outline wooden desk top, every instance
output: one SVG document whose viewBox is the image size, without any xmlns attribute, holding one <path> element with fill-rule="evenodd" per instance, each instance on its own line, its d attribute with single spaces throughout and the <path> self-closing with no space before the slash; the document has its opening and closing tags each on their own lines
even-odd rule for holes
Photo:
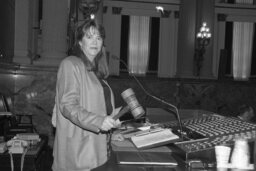
<svg viewBox="0 0 256 171">
<path fill-rule="evenodd" d="M 95 169 L 92 170 L 95 171 L 148 171 L 146 170 L 151 171 L 184 171 L 186 168 L 183 166 L 157 166 L 133 165 L 123 165 L 117 164 L 116 156 L 117 155 L 113 153 L 108 161 L 103 165 Z"/>
<path fill-rule="evenodd" d="M 210 150 L 208 149 L 199 154 L 203 157 L 201 158 L 206 158 L 210 160 L 210 165 L 212 165 L 212 168 L 193 168 L 186 166 L 184 160 L 183 160 L 179 157 L 180 153 L 177 149 L 177 147 L 175 147 L 168 149 L 161 147 L 157 151 L 163 152 L 167 152 L 171 154 L 176 160 L 179 164 L 176 166 L 163 166 L 141 165 L 131 165 L 118 164 L 117 157 L 117 153 L 131 151 L 137 152 L 139 151 L 135 149 L 132 144 L 128 142 L 123 144 L 114 143 L 112 149 L 113 151 L 111 156 L 107 162 L 103 165 L 97 168 L 93 169 L 93 171 L 168 171 L 204 171 L 238 171 L 238 169 L 219 169 L 214 166 L 214 160 L 213 162 L 211 161 L 215 159 L 215 157 L 209 154 L 212 154 Z M 166 118 L 170 118 L 170 113 L 157 109 L 152 108 L 154 109 L 148 109 L 149 118 L 154 122 L 152 123 L 166 122 Z M 185 119 L 189 116 L 200 116 L 205 114 L 209 114 L 211 113 L 206 111 L 192 110 L 182 110 L 181 112 L 180 110 L 181 118 Z M 163 120 L 160 121 L 159 118 Z M 167 117 L 162 117 L 162 116 L 166 116 Z M 161 117 L 158 116 L 161 115 Z M 255 145 L 256 147 L 256 142 Z M 155 150 L 150 150 L 153 151 Z"/>
<path fill-rule="evenodd" d="M 92 170 L 93 171 L 242 171 L 238 169 L 237 169 L 215 168 L 217 167 L 209 168 L 190 168 L 185 166 L 183 162 L 182 164 L 178 159 L 178 166 L 159 166 L 141 165 L 128 165 L 118 164 L 117 161 L 116 154 L 114 153 L 113 152 L 109 160 L 103 165 L 99 167 Z M 172 157 L 176 158 L 175 156 Z M 245 171 L 247 170 L 242 170 Z"/>
</svg>

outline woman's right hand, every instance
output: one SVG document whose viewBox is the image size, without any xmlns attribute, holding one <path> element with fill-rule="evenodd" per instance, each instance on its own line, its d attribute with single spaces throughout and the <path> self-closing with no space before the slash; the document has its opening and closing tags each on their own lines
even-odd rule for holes
<svg viewBox="0 0 256 171">
<path fill-rule="evenodd" d="M 120 120 L 119 123 L 117 119 L 117 121 L 115 120 L 110 116 L 106 116 L 102 124 L 101 129 L 101 130 L 106 131 L 107 131 L 118 126 L 119 124 L 120 126 Z"/>
</svg>

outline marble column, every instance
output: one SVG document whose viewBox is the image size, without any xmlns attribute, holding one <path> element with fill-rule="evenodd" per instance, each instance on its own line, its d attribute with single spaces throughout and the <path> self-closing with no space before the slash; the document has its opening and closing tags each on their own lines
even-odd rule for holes
<svg viewBox="0 0 256 171">
<path fill-rule="evenodd" d="M 38 60 L 34 61 L 34 64 L 43 65 L 53 66 L 57 66 L 62 59 L 68 55 L 66 55 L 67 49 L 67 32 L 68 10 L 68 1 L 58 0 L 43 0 L 43 4 L 42 33 L 42 51 L 41 56 Z"/>
</svg>

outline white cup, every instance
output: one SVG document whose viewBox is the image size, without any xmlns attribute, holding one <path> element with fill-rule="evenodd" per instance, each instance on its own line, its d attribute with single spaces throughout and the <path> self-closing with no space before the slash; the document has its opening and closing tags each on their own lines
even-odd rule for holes
<svg viewBox="0 0 256 171">
<path fill-rule="evenodd" d="M 231 151 L 231 147 L 222 145 L 217 145 L 219 146 L 215 146 L 215 152 L 217 167 L 218 168 L 224 167 L 224 168 L 228 166 L 229 162 L 230 155 Z"/>
<path fill-rule="evenodd" d="M 250 164 L 250 155 L 249 146 L 247 140 L 243 139 L 239 139 L 235 141 L 235 145 L 232 153 L 231 160 L 232 165 L 234 168 L 241 169 L 247 168 Z"/>
</svg>

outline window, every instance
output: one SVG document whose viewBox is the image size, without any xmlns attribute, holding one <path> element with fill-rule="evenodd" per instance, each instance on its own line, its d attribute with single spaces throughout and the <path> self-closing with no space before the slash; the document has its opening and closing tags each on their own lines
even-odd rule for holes
<svg viewBox="0 0 256 171">
<path fill-rule="evenodd" d="M 150 18 L 149 31 L 149 39 L 148 60 L 146 73 L 147 75 L 152 74 L 156 75 L 158 68 L 158 64 L 159 44 L 159 29 L 160 19 L 156 17 L 152 17 Z M 130 29 L 127 28 L 130 28 L 130 16 L 126 15 L 122 15 L 121 34 L 121 45 L 120 58 L 127 64 L 129 64 L 128 59 L 129 61 L 129 41 Z M 123 72 L 128 72 L 126 67 L 125 65 L 121 63 L 120 66 L 120 71 Z"/>
<path fill-rule="evenodd" d="M 118 75 L 121 73 L 128 72 L 142 76 L 152 75 L 153 74 L 159 77 L 164 77 L 168 78 L 176 76 L 177 54 L 177 46 L 178 24 L 179 18 L 177 14 L 179 9 L 179 2 L 175 1 L 176 2 L 165 1 L 164 9 L 168 12 L 165 16 L 160 13 L 154 6 L 159 5 L 157 1 L 153 3 L 137 1 L 132 2 L 128 1 L 123 1 L 117 4 L 116 1 L 105 1 L 105 7 L 106 11 L 103 15 L 103 22 L 106 32 L 106 37 L 105 42 L 107 53 L 109 57 L 109 61 L 110 75 Z M 142 64 L 139 60 L 144 60 L 144 65 L 139 67 L 144 69 L 141 70 L 137 70 L 137 64 Z M 124 65 L 117 60 L 117 58 L 121 59 L 127 64 L 129 69 Z"/>
<path fill-rule="evenodd" d="M 225 44 L 225 48 L 227 51 L 227 61 L 225 69 L 226 69 L 225 72 L 226 75 L 232 75 L 233 71 L 232 73 L 232 48 L 233 36 L 234 22 L 226 22 L 226 27 Z M 250 70 L 250 75 L 252 76 L 256 76 L 256 55 L 256 38 L 255 34 L 254 34 L 253 33 L 252 51 L 251 55 Z M 254 27 L 253 32 L 255 33 L 255 23 L 254 22 Z"/>
<path fill-rule="evenodd" d="M 220 53 L 221 49 L 225 49 L 227 53 L 226 58 L 225 71 L 225 75 L 231 75 L 236 80 L 247 80 L 251 77 L 256 77 L 256 61 L 255 57 L 256 47 L 256 39 L 255 32 L 256 16 L 255 5 L 253 5 L 253 0 L 249 1 L 239 0 L 231 0 L 226 3 L 218 4 L 215 9 L 216 13 L 215 33 L 217 39 L 214 44 L 214 48 L 217 56 L 213 60 L 217 59 L 216 64 L 218 60 L 220 57 Z M 224 60 L 219 60 L 221 62 Z M 222 66 L 223 64 L 218 65 Z"/>
</svg>

